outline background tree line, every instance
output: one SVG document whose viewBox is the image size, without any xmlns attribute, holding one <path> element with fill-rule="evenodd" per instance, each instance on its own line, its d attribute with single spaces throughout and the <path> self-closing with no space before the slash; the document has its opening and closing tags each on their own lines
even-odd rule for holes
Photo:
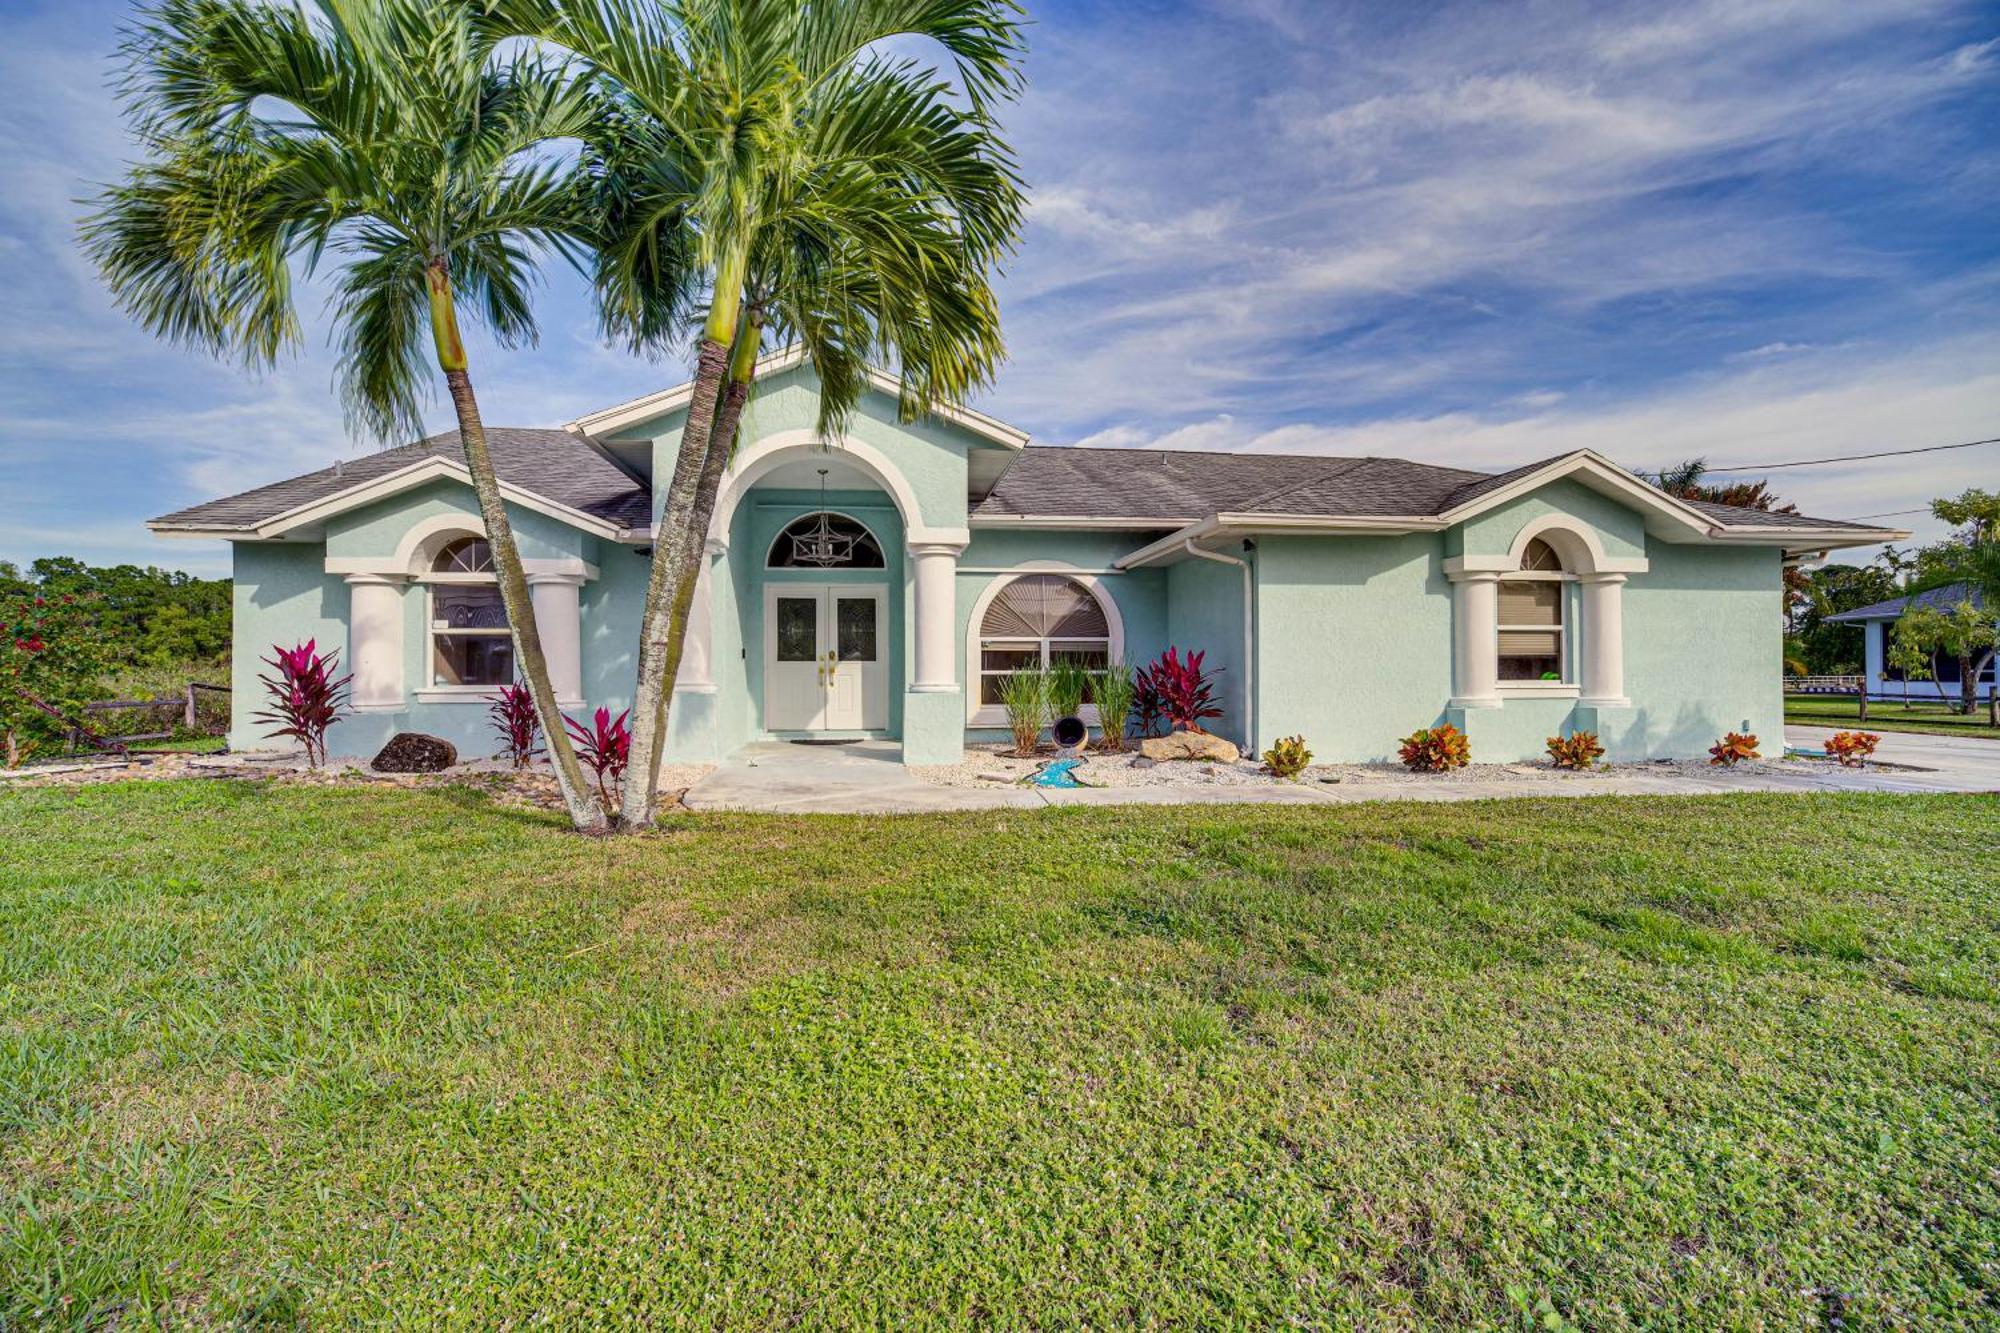
<svg viewBox="0 0 2000 1333">
<path fill-rule="evenodd" d="M 227 579 L 204 579 L 179 571 L 133 565 L 93 566 L 70 556 L 35 559 L 25 571 L 10 562 L 0 562 L 0 603 L 71 596 L 86 604 L 103 643 L 107 669 L 116 676 L 138 669 L 196 667 L 218 671 L 228 655 L 231 631 L 231 582 Z"/>
</svg>

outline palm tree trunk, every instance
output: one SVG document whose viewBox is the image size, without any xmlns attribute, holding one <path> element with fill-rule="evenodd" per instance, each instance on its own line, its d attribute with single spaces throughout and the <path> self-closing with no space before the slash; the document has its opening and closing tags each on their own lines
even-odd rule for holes
<svg viewBox="0 0 2000 1333">
<path fill-rule="evenodd" d="M 668 537 L 681 547 L 671 555 L 671 567 L 675 572 L 661 646 L 664 655 L 660 666 L 664 687 L 658 693 L 652 734 L 663 739 L 668 732 L 674 683 L 683 657 L 689 615 L 703 564 L 707 535 L 717 505 L 722 480 L 733 455 L 735 437 L 754 377 L 761 336 L 762 314 L 754 309 L 746 312 L 733 343 L 727 383 L 715 410 L 708 445 L 697 476 L 694 497 L 684 524 Z M 622 816 L 627 829 L 649 826 L 657 814 L 652 804 L 635 811 L 629 794 Z M 646 780 L 657 791 L 657 760 Z M 663 745 L 655 748 L 655 755 L 663 754 Z"/>
<path fill-rule="evenodd" d="M 605 813 L 590 793 L 555 699 L 523 568 L 489 452 L 456 321 L 448 275 L 443 260 L 433 260 L 427 270 L 434 340 L 457 415 L 463 454 L 477 496 L 520 671 L 525 679 L 543 730 L 545 744 L 567 811 L 578 831 L 601 832 L 606 825 Z"/>
<path fill-rule="evenodd" d="M 706 535 L 706 519 L 695 529 L 695 507 L 739 319 L 745 254 L 737 250 L 719 266 L 715 291 L 697 358 L 696 376 L 665 505 L 655 522 L 653 554 L 642 619 L 638 674 L 632 716 L 632 748 L 621 812 L 621 825 L 630 831 L 652 826 L 668 720 L 666 703 L 678 665 L 692 585 L 690 569 L 698 573 L 701 544 Z M 690 594 L 680 596 L 684 582 Z"/>
</svg>

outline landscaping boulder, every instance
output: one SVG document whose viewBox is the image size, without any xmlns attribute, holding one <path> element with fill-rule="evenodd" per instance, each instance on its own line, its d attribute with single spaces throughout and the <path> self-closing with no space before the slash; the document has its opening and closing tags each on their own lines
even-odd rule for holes
<svg viewBox="0 0 2000 1333">
<path fill-rule="evenodd" d="M 439 772 L 451 767 L 459 761 L 454 744 L 441 738 L 421 733 L 400 733 L 391 738 L 371 761 L 373 771 L 388 773 L 422 773 Z"/>
<path fill-rule="evenodd" d="M 1177 760 L 1199 760 L 1233 764 L 1240 758 L 1237 747 L 1225 739 L 1208 733 L 1180 730 L 1164 736 L 1143 738 L 1139 746 L 1140 754 L 1146 759 L 1158 762 Z"/>
</svg>

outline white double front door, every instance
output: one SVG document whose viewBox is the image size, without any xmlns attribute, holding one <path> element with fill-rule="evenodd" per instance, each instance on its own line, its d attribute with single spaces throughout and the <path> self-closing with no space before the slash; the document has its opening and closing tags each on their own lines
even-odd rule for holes
<svg viewBox="0 0 2000 1333">
<path fill-rule="evenodd" d="M 887 588 L 875 585 L 766 584 L 764 611 L 765 728 L 770 731 L 851 731 L 883 729 L 888 725 L 888 655 Z"/>
</svg>

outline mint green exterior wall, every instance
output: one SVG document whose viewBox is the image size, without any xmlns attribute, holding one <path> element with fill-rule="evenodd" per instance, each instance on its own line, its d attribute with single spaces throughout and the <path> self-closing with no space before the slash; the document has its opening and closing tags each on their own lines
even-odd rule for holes
<svg viewBox="0 0 2000 1333">
<path fill-rule="evenodd" d="M 1257 587 L 1259 676 L 1257 730 L 1260 747 L 1281 736 L 1303 735 L 1316 757 L 1329 762 L 1372 762 L 1394 758 L 1397 737 L 1440 720 L 1451 691 L 1451 597 L 1442 569 L 1442 541 L 1436 533 L 1371 537 L 1268 537 L 1258 540 Z"/>
<path fill-rule="evenodd" d="M 1641 515 L 1631 509 L 1566 478 L 1547 485 L 1445 531 L 1443 553 L 1447 557 L 1466 555 L 1497 555 L 1507 553 L 1520 530 L 1536 520 L 1553 515 L 1574 519 L 1590 527 L 1597 535 L 1606 557 L 1621 558 L 1645 556 L 1647 540 Z"/>
<path fill-rule="evenodd" d="M 1204 669 L 1216 672 L 1215 693 L 1224 715 L 1205 724 L 1207 729 L 1248 749 L 1251 745 L 1245 702 L 1256 685 L 1244 663 L 1244 571 L 1207 559 L 1189 558 L 1167 568 L 1167 640 L 1184 658 L 1191 652 L 1202 652 Z M 1262 553 L 1233 550 L 1227 553 L 1252 562 L 1253 573 Z"/>
<path fill-rule="evenodd" d="M 324 549 L 318 543 L 235 543 L 232 547 L 232 593 L 233 611 L 230 748 L 239 750 L 276 748 L 282 745 L 262 738 L 263 727 L 250 719 L 265 706 L 259 676 L 270 672 L 262 663 L 275 643 L 288 647 L 312 639 L 322 651 L 330 647 L 347 652 L 348 587 L 340 578 L 324 573 Z M 344 754 L 341 723 L 330 743 Z"/>
</svg>

